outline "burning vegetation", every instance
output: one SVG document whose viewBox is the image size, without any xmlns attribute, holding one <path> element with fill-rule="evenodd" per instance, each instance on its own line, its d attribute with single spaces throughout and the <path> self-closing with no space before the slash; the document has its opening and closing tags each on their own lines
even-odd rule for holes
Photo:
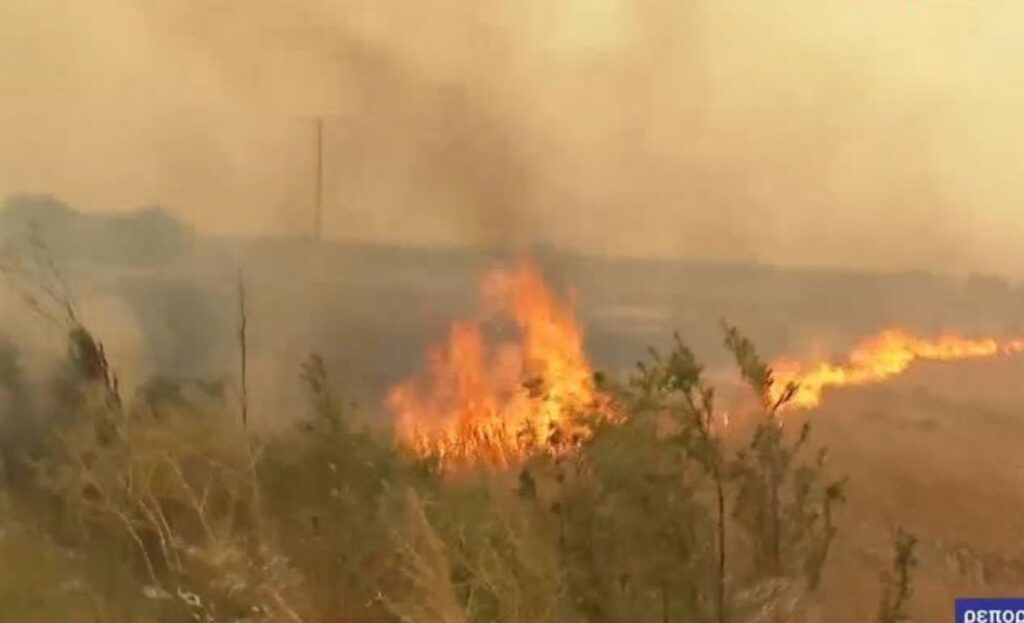
<svg viewBox="0 0 1024 623">
<path fill-rule="evenodd" d="M 512 270 L 497 269 L 485 276 L 481 294 L 482 317 L 453 323 L 446 343 L 430 350 L 426 377 L 406 381 L 390 390 L 388 404 L 396 418 L 398 434 L 418 455 L 435 457 L 446 465 L 481 463 L 502 467 L 521 461 L 537 450 L 559 452 L 580 442 L 588 433 L 581 419 L 593 412 L 600 397 L 594 383 L 593 371 L 583 351 L 583 334 L 574 316 L 571 300 L 558 300 L 544 281 L 536 265 L 525 260 Z M 488 340 L 488 328 L 499 335 Z M 509 327 L 514 335 L 505 337 Z"/>
<path fill-rule="evenodd" d="M 548 286 L 536 264 L 524 259 L 514 269 L 498 268 L 484 276 L 481 288 L 481 312 L 476 319 L 453 322 L 446 342 L 429 349 L 426 373 L 393 386 L 386 401 L 395 418 L 398 438 L 418 456 L 435 458 L 444 468 L 480 464 L 503 468 L 521 462 L 536 452 L 560 454 L 582 443 L 589 436 L 591 417 L 613 419 L 610 400 L 595 387 L 593 370 L 584 351 L 584 334 L 574 315 L 572 296 L 560 300 Z M 931 339 L 892 328 L 862 341 L 843 362 L 805 363 L 790 357 L 778 357 L 770 366 L 772 382 L 768 396 L 772 404 L 784 402 L 787 409 L 811 409 L 821 405 L 825 389 L 879 383 L 901 374 L 917 361 L 951 362 L 1024 353 L 1024 339 L 968 338 L 950 332 Z"/>
<path fill-rule="evenodd" d="M 1011 355 L 1024 352 L 1024 339 L 999 340 L 992 337 L 969 339 L 950 332 L 935 338 L 919 337 L 897 329 L 889 329 L 864 341 L 854 349 L 845 362 L 836 364 L 827 362 L 807 365 L 791 358 L 780 358 L 774 362 L 772 367 L 776 383 L 773 390 L 776 399 L 791 382 L 796 388 L 790 403 L 793 407 L 812 408 L 821 405 L 824 390 L 831 387 L 857 386 L 882 382 L 903 373 L 916 361 L 933 361 L 948 362 Z"/>
<path fill-rule="evenodd" d="M 803 621 L 846 590 L 845 575 L 830 580 L 823 570 L 846 535 L 839 518 L 846 503 L 847 480 L 834 474 L 825 448 L 815 447 L 809 424 L 777 415 L 783 408 L 816 406 L 827 387 L 881 381 L 903 371 L 916 360 L 956 360 L 1022 352 L 1024 343 L 944 337 L 930 341 L 891 330 L 859 347 L 844 365 L 805 366 L 782 360 L 770 365 L 738 329 L 726 326 L 722 342 L 757 399 L 752 426 L 723 427 L 724 410 L 694 353 L 678 336 L 665 350 L 653 349 L 630 377 L 601 382 L 588 360 L 572 294 L 558 297 L 535 264 L 525 261 L 484 275 L 478 315 L 453 323 L 446 341 L 430 350 L 424 373 L 393 386 L 385 399 L 395 427 L 375 425 L 336 392 L 323 357 L 312 356 L 301 371 L 310 399 L 295 428 L 271 435 L 252 426 L 230 392 L 204 391 L 172 383 L 122 397 L 99 340 L 76 320 L 72 301 L 57 297 L 67 306 L 69 351 L 49 402 L 38 400 L 19 373 L 14 352 L 0 355 L 0 384 L 24 421 L 47 425 L 16 427 L 0 418 L 0 554 L 12 569 L 38 565 L 41 581 L 0 573 L 0 615 L 29 613 L 47 623 L 94 606 L 99 623 L 133 620 L 173 623 L 180 620 L 327 623 L 343 616 L 357 623 L 592 623 L 751 623 L 764 620 Z M 899 531 L 890 570 L 883 573 L 878 623 L 907 621 L 916 538 Z M 477 466 L 474 478 L 447 478 L 452 471 Z M 52 586 L 72 586 L 51 601 Z M 46 508 L 60 508 L 59 522 L 46 515 Z M 32 596 L 15 604 L 6 595 Z M 826 612 L 850 612 L 845 603 Z"/>
</svg>

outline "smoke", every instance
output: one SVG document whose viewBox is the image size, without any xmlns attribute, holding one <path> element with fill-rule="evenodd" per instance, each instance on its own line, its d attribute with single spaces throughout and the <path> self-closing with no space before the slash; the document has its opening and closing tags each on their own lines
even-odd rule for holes
<svg viewBox="0 0 1024 623">
<path fill-rule="evenodd" d="M 1016 114 L 1024 95 L 1019 79 L 1024 7 L 1009 3 L 736 2 L 641 0 L 506 1 L 409 3 L 396 0 L 240 0 L 151 3 L 140 0 L 97 0 L 86 4 L 52 0 L 19 1 L 0 6 L 0 81 L 5 93 L 0 108 L 0 191 L 48 192 L 85 206 L 170 205 L 206 232 L 304 235 L 313 228 L 314 117 L 324 117 L 325 227 L 334 238 L 432 246 L 553 244 L 599 254 L 751 259 L 783 264 L 986 270 L 1022 274 L 1014 245 L 1024 231 L 1015 217 L 1024 126 Z"/>
</svg>

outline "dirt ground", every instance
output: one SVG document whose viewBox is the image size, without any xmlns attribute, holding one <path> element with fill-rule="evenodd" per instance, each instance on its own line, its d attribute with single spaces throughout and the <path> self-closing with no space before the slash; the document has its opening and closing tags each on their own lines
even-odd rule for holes
<svg viewBox="0 0 1024 623">
<path fill-rule="evenodd" d="M 951 621 L 954 597 L 1024 595 L 1024 383 L 1024 358 L 948 364 L 920 364 L 905 375 L 884 385 L 831 391 L 820 410 L 796 417 L 812 418 L 816 439 L 828 446 L 835 470 L 850 477 L 849 502 L 841 517 L 841 530 L 823 592 L 832 612 L 847 612 L 850 620 L 870 620 L 878 599 L 878 572 L 891 561 L 890 539 L 897 527 L 905 527 L 920 538 L 912 611 L 918 621 Z"/>
</svg>

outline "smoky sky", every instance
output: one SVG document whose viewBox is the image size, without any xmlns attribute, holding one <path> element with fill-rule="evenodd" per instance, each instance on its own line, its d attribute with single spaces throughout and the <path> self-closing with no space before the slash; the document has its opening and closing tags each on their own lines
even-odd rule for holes
<svg viewBox="0 0 1024 623">
<path fill-rule="evenodd" d="M 1024 5 L 1008 1 L 968 2 L 625 0 L 496 0 L 492 2 L 380 0 L 183 0 L 165 4 L 148 0 L 4 0 L 0 13 L 0 192 L 49 192 L 91 211 L 163 203 L 204 232 L 233 234 L 306 235 L 313 226 L 314 118 L 324 118 L 324 223 L 330 238 L 426 246 L 552 244 L 592 254 L 752 260 L 782 264 L 1024 273 L 1021 257 L 1024 125 L 1019 112 L 1024 101 Z"/>
</svg>

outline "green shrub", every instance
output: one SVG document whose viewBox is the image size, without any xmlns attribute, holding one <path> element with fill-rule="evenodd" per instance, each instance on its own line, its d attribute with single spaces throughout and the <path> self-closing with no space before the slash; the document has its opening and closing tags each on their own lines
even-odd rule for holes
<svg viewBox="0 0 1024 623">
<path fill-rule="evenodd" d="M 724 341 L 757 399 L 757 419 L 749 439 L 738 445 L 692 352 L 677 335 L 668 352 L 655 351 L 622 383 L 596 378 L 606 402 L 575 406 L 575 423 L 586 422 L 592 433 L 588 440 L 549 439 L 572 452 L 537 453 L 511 471 L 478 467 L 447 474 L 396 446 L 391 431 L 365 422 L 357 408 L 336 394 L 323 359 L 312 356 L 301 371 L 310 397 L 294 429 L 264 438 L 245 428 L 226 390 L 215 383 L 152 382 L 133 399 L 124 399 L 100 343 L 78 324 L 69 333 L 69 354 L 53 381 L 54 413 L 46 415 L 45 442 L 31 460 L 33 483 L 10 489 L 0 513 L 0 554 L 12 560 L 39 560 L 31 574 L 0 573 L 0 612 L 40 622 L 86 606 L 98 623 L 202 621 L 408 623 L 717 623 L 791 619 L 819 584 L 836 532 L 834 515 L 845 498 L 845 481 L 829 478 L 825 450 L 812 451 L 809 426 L 792 432 L 778 413 L 791 391 L 772 401 L 772 375 L 746 338 L 727 326 Z M 905 621 L 914 540 L 900 536 L 893 570 L 884 574 L 879 623 Z M 43 585 L 74 587 L 57 599 L 42 599 Z"/>
</svg>

